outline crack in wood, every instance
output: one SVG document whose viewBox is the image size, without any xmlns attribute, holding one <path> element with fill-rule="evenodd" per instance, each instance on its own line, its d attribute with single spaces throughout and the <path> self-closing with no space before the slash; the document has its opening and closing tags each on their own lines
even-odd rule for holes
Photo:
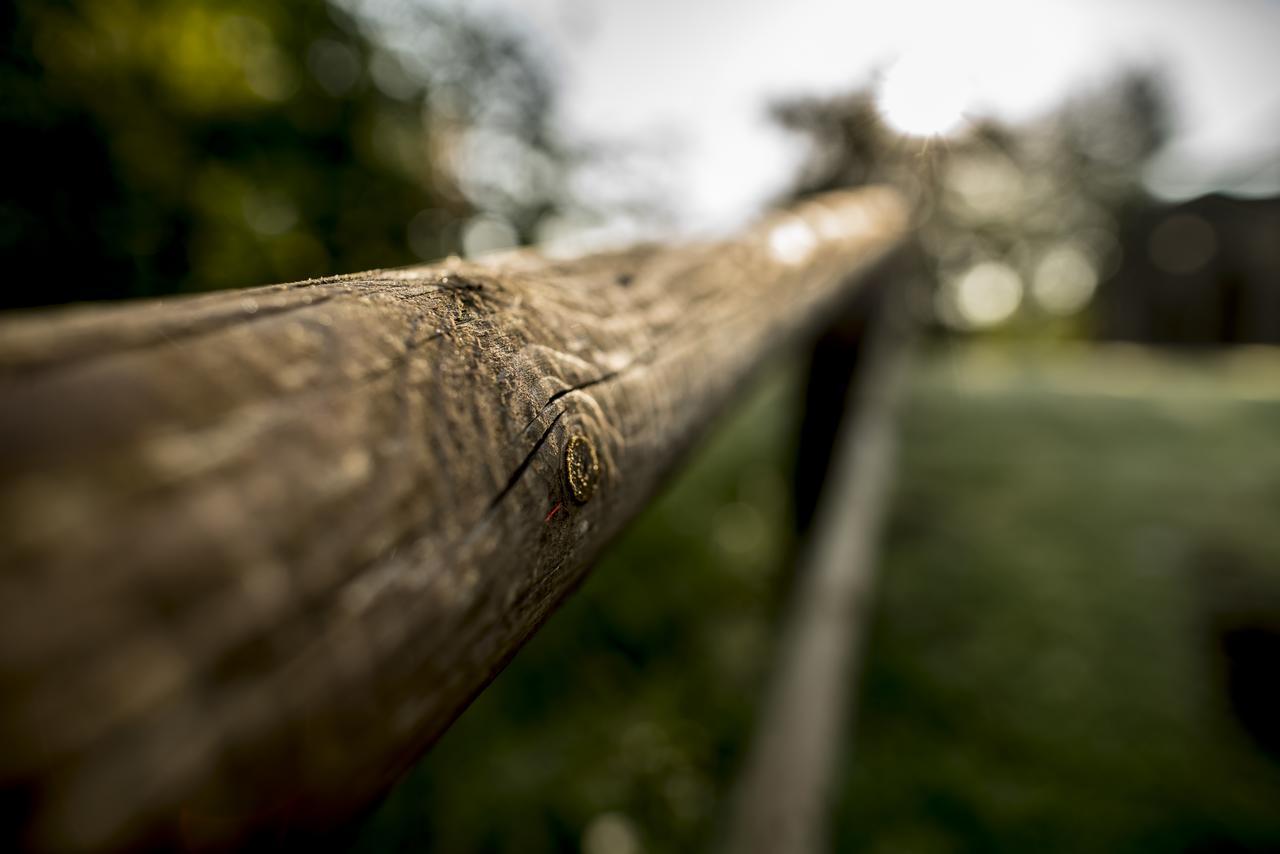
<svg viewBox="0 0 1280 854">
<path fill-rule="evenodd" d="M 579 391 L 601 384 L 617 377 L 633 366 L 629 365 L 625 368 L 613 371 L 562 389 L 552 394 L 522 428 L 519 432 L 522 436 L 528 430 L 550 406 L 567 395 Z"/>
<path fill-rule="evenodd" d="M 515 469 L 505 485 L 495 497 L 490 502 L 489 509 L 494 510 L 516 485 L 535 457 L 547 440 L 553 430 L 564 416 L 567 410 L 563 410 L 558 413 L 535 443 L 532 448 Z"/>
</svg>

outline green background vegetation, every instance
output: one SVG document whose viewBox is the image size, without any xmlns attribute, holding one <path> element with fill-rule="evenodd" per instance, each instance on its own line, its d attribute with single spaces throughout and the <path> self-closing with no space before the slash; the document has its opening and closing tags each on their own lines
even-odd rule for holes
<svg viewBox="0 0 1280 854">
<path fill-rule="evenodd" d="M 500 213 L 525 240 L 540 217 L 558 208 L 551 184 L 528 187 L 520 198 L 511 198 L 498 187 L 458 187 L 453 161 L 459 143 L 470 130 L 483 129 L 498 140 L 520 140 L 519 151 L 552 172 L 555 155 L 547 130 L 550 93 L 542 72 L 516 39 L 489 22 L 422 9 L 395 24 L 396 34 L 415 47 L 396 51 L 382 38 L 390 24 L 347 11 L 357 5 L 300 0 L 261 3 L 237 0 L 15 0 L 1 5 L 0 132 L 6 152 L 5 187 L 0 202 L 0 256 L 11 282 L 0 294 L 0 308 L 143 296 L 272 283 L 441 258 L 459 248 L 461 223 L 482 208 Z"/>
<path fill-rule="evenodd" d="M 1280 558 L 1280 488 L 1263 460 L 1280 434 L 1280 403 L 1267 383 L 1280 366 L 1271 354 L 1186 363 L 1119 351 L 1098 354 L 962 349 L 926 359 L 916 373 L 904 418 L 902 468 L 886 544 L 867 663 L 838 801 L 836 850 L 894 851 L 1269 850 L 1280 844 L 1280 766 L 1264 756 L 1230 712 L 1216 630 L 1244 601 L 1277 600 L 1274 570 Z M 763 685 L 792 548 L 785 476 L 793 448 L 796 377 L 784 372 L 765 383 L 598 566 L 591 577 L 365 826 L 357 849 L 516 852 L 579 851 L 585 829 L 603 814 L 621 814 L 645 852 L 704 850 L 714 836 Z"/>
</svg>

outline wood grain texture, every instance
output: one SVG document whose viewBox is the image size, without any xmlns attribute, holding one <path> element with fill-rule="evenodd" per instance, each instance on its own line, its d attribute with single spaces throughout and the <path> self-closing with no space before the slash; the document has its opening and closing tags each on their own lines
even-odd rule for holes
<svg viewBox="0 0 1280 854">
<path fill-rule="evenodd" d="M 673 248 L 645 247 L 562 262 L 526 252 L 145 304 L 78 308 L 0 322 L 0 778 L 5 836 L 37 849 L 77 849 L 157 843 L 201 847 L 237 843 L 256 828 L 288 824 L 323 828 L 370 802 L 443 731 L 578 582 L 601 546 L 650 501 L 664 477 L 759 364 L 818 328 L 903 232 L 906 212 L 892 191 L 875 188 L 824 197 L 764 219 L 735 240 Z M 572 441 L 574 486 L 564 465 Z"/>
</svg>

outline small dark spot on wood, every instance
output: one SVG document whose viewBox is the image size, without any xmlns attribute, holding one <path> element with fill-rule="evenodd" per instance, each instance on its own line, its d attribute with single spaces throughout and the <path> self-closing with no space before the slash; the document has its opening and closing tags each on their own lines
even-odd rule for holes
<svg viewBox="0 0 1280 854">
<path fill-rule="evenodd" d="M 480 291 L 484 289 L 484 284 L 456 273 L 446 273 L 440 277 L 439 283 L 441 287 L 470 291 Z"/>
<path fill-rule="evenodd" d="M 599 466 L 597 454 L 591 441 L 584 434 L 576 434 L 568 440 L 565 451 L 565 471 L 572 498 L 577 504 L 582 504 L 589 500 L 594 493 L 599 479 Z"/>
<path fill-rule="evenodd" d="M 633 282 L 634 276 L 630 273 L 619 273 L 616 278 L 617 284 L 624 287 L 628 286 Z"/>
</svg>

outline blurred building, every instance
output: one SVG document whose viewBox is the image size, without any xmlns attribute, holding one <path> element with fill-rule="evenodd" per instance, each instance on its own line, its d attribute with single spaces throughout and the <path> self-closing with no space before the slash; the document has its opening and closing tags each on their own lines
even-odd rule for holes
<svg viewBox="0 0 1280 854">
<path fill-rule="evenodd" d="M 1280 197 L 1253 199 L 1233 198 L 1214 194 L 1176 205 L 1144 207 L 1121 219 L 1119 236 L 1122 256 L 1115 273 L 1100 286 L 1096 306 L 1097 334 L 1104 339 L 1187 346 L 1280 343 Z"/>
</svg>

